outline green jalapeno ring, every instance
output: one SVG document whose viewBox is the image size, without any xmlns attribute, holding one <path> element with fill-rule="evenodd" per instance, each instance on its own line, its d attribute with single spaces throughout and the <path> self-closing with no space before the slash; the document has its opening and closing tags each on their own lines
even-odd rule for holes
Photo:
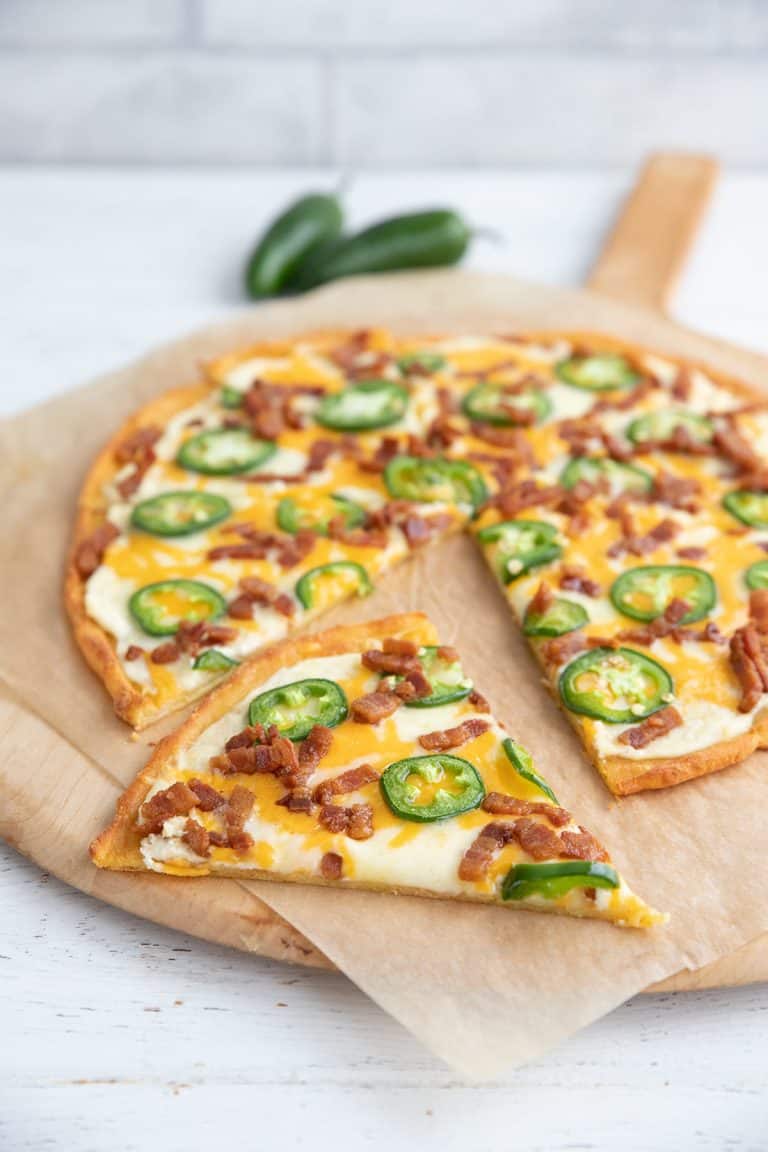
<svg viewBox="0 0 768 1152">
<path fill-rule="evenodd" d="M 549 785 L 533 768 L 533 759 L 530 753 L 521 745 L 507 737 L 503 742 L 502 747 L 508 759 L 517 773 L 524 779 L 536 787 L 551 800 L 554 805 L 559 805 L 556 795 Z"/>
<path fill-rule="evenodd" d="M 485 787 L 477 769 L 465 759 L 445 754 L 430 755 L 406 758 L 388 766 L 380 778 L 380 787 L 385 800 L 394 815 L 402 819 L 424 823 L 433 822 L 454 817 L 478 807 L 485 797 Z M 431 803 L 421 805 L 417 803 L 418 789 L 408 782 L 412 775 L 430 784 L 438 784 L 448 777 L 461 789 L 457 795 L 439 787 Z"/>
<path fill-rule="evenodd" d="M 512 410 L 516 407 L 534 412 L 536 424 L 542 422 L 552 412 L 552 403 L 543 390 L 531 387 L 522 392 L 510 395 L 508 406 L 503 405 L 504 384 L 487 381 L 476 386 L 467 393 L 462 402 L 462 412 L 471 420 L 496 426 L 514 426 L 524 422 L 516 420 Z"/>
<path fill-rule="evenodd" d="M 405 414 L 410 397 L 408 391 L 401 384 L 385 379 L 362 380 L 338 392 L 326 394 L 315 413 L 315 420 L 324 427 L 341 431 L 363 431 L 387 427 L 400 421 Z"/>
<path fill-rule="evenodd" d="M 577 630 L 589 623 L 589 617 L 585 608 L 577 602 L 561 597 L 556 597 L 544 612 L 533 612 L 529 603 L 523 618 L 523 633 L 528 636 L 555 637 Z"/>
<path fill-rule="evenodd" d="M 249 723 L 253 725 L 260 724 L 266 729 L 273 724 L 282 735 L 294 741 L 303 740 L 315 725 L 335 728 L 348 717 L 348 702 L 343 689 L 333 681 L 321 678 L 308 678 L 267 690 L 251 700 L 248 711 Z"/>
<path fill-rule="evenodd" d="M 628 425 L 625 435 L 634 443 L 666 441 L 673 436 L 678 427 L 686 430 L 697 443 L 707 444 L 712 441 L 715 429 L 711 420 L 698 413 L 681 409 L 660 409 L 637 417 Z"/>
<path fill-rule="evenodd" d="M 595 392 L 624 390 L 635 387 L 640 382 L 640 376 L 623 356 L 612 353 L 602 353 L 586 356 L 573 356 L 558 363 L 555 368 L 556 375 L 567 384 L 585 390 Z"/>
<path fill-rule="evenodd" d="M 744 578 L 747 587 L 753 590 L 757 589 L 768 588 L 768 560 L 762 560 L 754 563 L 746 570 Z"/>
<path fill-rule="evenodd" d="M 557 527 L 544 521 L 520 519 L 504 521 L 484 527 L 477 534 L 477 539 L 483 546 L 494 543 L 500 545 L 495 560 L 498 577 L 503 583 L 508 584 L 535 568 L 551 562 L 561 556 L 562 548 L 556 540 L 558 533 Z"/>
<path fill-rule="evenodd" d="M 163 493 L 140 502 L 134 506 L 130 519 L 131 526 L 150 534 L 168 537 L 186 536 L 209 528 L 227 518 L 233 512 L 230 503 L 222 496 L 214 493 L 191 490 L 178 490 Z"/>
<path fill-rule="evenodd" d="M 438 656 L 438 646 L 423 646 L 418 653 L 423 672 L 433 689 L 429 696 L 406 701 L 404 706 L 412 708 L 429 708 L 451 703 L 464 699 L 470 694 L 473 688 L 473 682 L 463 676 L 460 661 L 448 663 Z M 452 677 L 453 683 L 440 678 L 447 674 Z M 394 683 L 400 682 L 405 677 L 395 676 Z"/>
<path fill-rule="evenodd" d="M 674 685 L 669 672 L 653 659 L 633 649 L 621 647 L 615 649 L 603 647 L 592 649 L 583 653 L 567 664 L 560 676 L 558 686 L 562 702 L 569 711 L 609 723 L 634 723 L 644 719 L 667 705 L 674 692 Z M 591 689 L 581 691 L 577 686 L 578 677 L 591 673 L 604 682 Z M 612 708 L 605 700 L 610 690 L 632 701 L 625 707 Z M 644 690 L 649 683 L 653 691 L 649 696 Z"/>
<path fill-rule="evenodd" d="M 615 608 L 624 615 L 642 622 L 652 621 L 662 615 L 673 598 L 681 599 L 690 605 L 689 611 L 678 623 L 685 624 L 696 622 L 710 614 L 716 602 L 717 592 L 715 583 L 710 574 L 699 568 L 685 565 L 647 565 L 627 570 L 616 579 L 610 589 L 609 596 Z M 672 585 L 673 580 L 686 577 L 694 581 L 693 587 L 689 592 L 675 594 Z M 653 602 L 649 609 L 637 608 L 632 598 L 639 593 L 646 596 Z"/>
<path fill-rule="evenodd" d="M 404 375 L 408 375 L 411 369 L 415 367 L 422 373 L 434 374 L 443 370 L 448 366 L 447 360 L 440 354 L 426 351 L 404 354 L 396 360 L 397 367 Z"/>
<path fill-rule="evenodd" d="M 356 594 L 361 597 L 368 595 L 374 590 L 367 572 L 360 564 L 348 561 L 338 561 L 315 567 L 304 573 L 296 583 L 295 592 L 297 598 L 304 608 L 309 610 L 315 606 L 316 583 L 325 577 L 348 573 L 354 576 L 357 583 Z"/>
<path fill-rule="evenodd" d="M 226 611 L 226 601 L 218 591 L 209 585 L 198 581 L 185 579 L 169 579 L 144 586 L 133 593 L 128 602 L 129 611 L 144 632 L 152 636 L 167 636 L 174 635 L 183 621 L 196 622 L 216 619 Z M 162 605 L 155 602 L 156 598 L 165 593 L 187 600 L 189 607 L 185 613 L 169 613 Z M 207 610 L 200 611 L 201 606 Z"/>
<path fill-rule="evenodd" d="M 723 498 L 722 503 L 724 508 L 739 521 L 747 526 L 759 528 L 768 528 L 768 492 L 763 492 L 751 490 L 737 490 L 727 493 Z"/>
<path fill-rule="evenodd" d="M 210 429 L 202 432 L 185 441 L 176 457 L 177 464 L 187 470 L 209 475 L 227 475 L 244 473 L 255 469 L 265 463 L 277 451 L 274 442 L 253 438 L 246 427 Z"/>
<path fill-rule="evenodd" d="M 397 455 L 387 465 L 384 472 L 384 481 L 390 495 L 394 498 L 428 503 L 438 501 L 450 503 L 469 504 L 476 510 L 488 497 L 488 491 L 482 475 L 470 462 L 442 457 L 426 458 L 407 455 Z"/>
<path fill-rule="evenodd" d="M 603 478 L 608 480 L 612 494 L 616 495 L 622 492 L 636 492 L 641 493 L 650 491 L 653 481 L 651 474 L 639 467 L 605 457 L 593 457 L 580 456 L 571 458 L 564 468 L 559 478 L 560 484 L 569 490 L 582 480 L 592 484 Z"/>
<path fill-rule="evenodd" d="M 518 864 L 513 866 L 506 875 L 501 888 L 502 900 L 522 900 L 538 895 L 548 899 L 556 899 L 566 894 L 575 887 L 615 889 L 620 886 L 620 879 L 614 868 L 600 861 L 572 861 L 535 864 Z"/>
<path fill-rule="evenodd" d="M 334 506 L 327 515 L 321 513 L 313 519 L 313 514 L 301 508 L 300 504 L 294 497 L 283 497 L 278 504 L 276 514 L 277 525 L 283 531 L 293 534 L 303 531 L 311 531 L 320 535 L 327 535 L 329 521 L 338 517 L 343 518 L 345 527 L 349 529 L 361 526 L 366 521 L 366 510 L 360 505 L 340 495 L 332 494 L 330 500 Z"/>
<path fill-rule="evenodd" d="M 229 657 L 225 653 L 213 648 L 204 651 L 197 656 L 193 663 L 193 669 L 214 672 L 226 671 L 238 665 L 239 661 Z"/>
</svg>

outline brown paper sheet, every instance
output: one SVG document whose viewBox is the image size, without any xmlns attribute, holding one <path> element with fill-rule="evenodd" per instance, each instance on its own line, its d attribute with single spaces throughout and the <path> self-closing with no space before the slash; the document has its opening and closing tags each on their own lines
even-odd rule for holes
<svg viewBox="0 0 768 1152">
<path fill-rule="evenodd" d="M 0 776 L 0 833 L 66 881 L 137 913 L 233 946 L 323 964 L 322 952 L 439 1055 L 468 1077 L 487 1077 L 533 1058 L 650 983 L 732 952 L 768 928 L 763 811 L 768 794 L 765 753 L 719 775 L 664 792 L 614 801 L 585 760 L 573 732 L 545 691 L 495 585 L 467 538 L 448 540 L 394 573 L 370 599 L 335 612 L 327 621 L 366 619 L 392 610 L 419 609 L 429 612 L 445 641 L 458 644 L 471 673 L 516 737 L 529 747 L 565 804 L 605 841 L 636 891 L 673 915 L 669 927 L 645 933 L 503 909 L 275 884 L 107 874 L 90 867 L 86 843 L 109 820 L 117 794 L 142 765 L 157 730 L 136 739 L 113 716 L 106 695 L 79 658 L 61 608 L 61 571 L 77 494 L 90 459 L 123 418 L 147 397 L 190 378 L 199 359 L 247 340 L 325 325 L 387 323 L 407 331 L 508 331 L 530 326 L 603 328 L 668 350 L 706 358 L 768 387 L 765 361 L 679 330 L 656 317 L 589 296 L 521 285 L 503 278 L 442 273 L 372 280 L 336 286 L 306 300 L 262 307 L 223 327 L 190 337 L 90 386 L 6 423 L 0 436 L 1 500 L 5 522 L 1 540 L 0 662 L 3 765 Z M 305 934 L 286 938 L 262 900 Z"/>
</svg>

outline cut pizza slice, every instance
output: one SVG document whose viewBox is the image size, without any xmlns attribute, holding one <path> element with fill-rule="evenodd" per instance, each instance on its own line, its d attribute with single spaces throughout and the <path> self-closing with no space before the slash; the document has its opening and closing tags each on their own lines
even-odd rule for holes
<svg viewBox="0 0 768 1152">
<path fill-rule="evenodd" d="M 94 862 L 105 869 L 154 871 L 177 876 L 223 875 L 332 885 L 491 903 L 607 920 L 622 926 L 648 927 L 666 920 L 631 892 L 600 843 L 565 810 L 526 752 L 493 717 L 487 703 L 465 674 L 456 650 L 441 644 L 425 615 L 412 613 L 281 642 L 241 665 L 175 732 L 159 744 L 147 766 L 119 801 L 115 821 L 90 847 Z"/>
</svg>

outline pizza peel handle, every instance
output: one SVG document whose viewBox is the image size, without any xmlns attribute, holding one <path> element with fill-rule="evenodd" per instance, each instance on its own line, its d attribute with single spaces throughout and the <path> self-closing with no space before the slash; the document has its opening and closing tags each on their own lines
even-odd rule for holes
<svg viewBox="0 0 768 1152">
<path fill-rule="evenodd" d="M 659 153 L 651 156 L 646 162 L 587 280 L 587 288 L 605 295 L 663 312 L 674 289 L 712 193 L 718 173 L 718 162 L 710 156 L 679 153 Z"/>
</svg>

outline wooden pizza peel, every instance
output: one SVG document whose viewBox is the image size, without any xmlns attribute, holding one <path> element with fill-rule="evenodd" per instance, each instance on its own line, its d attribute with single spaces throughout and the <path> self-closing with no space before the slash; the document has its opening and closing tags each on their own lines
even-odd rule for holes
<svg viewBox="0 0 768 1152">
<path fill-rule="evenodd" d="M 717 178 L 717 164 L 710 158 L 691 155 L 659 155 L 648 160 L 582 292 L 569 292 L 518 283 L 507 278 L 457 272 L 395 275 L 341 282 L 295 302 L 266 305 L 216 329 L 194 334 L 117 375 L 138 394 L 150 395 L 162 385 L 167 364 L 182 345 L 190 362 L 259 336 L 340 323 L 389 323 L 388 313 L 408 317 L 409 302 L 421 331 L 457 331 L 462 317 L 475 318 L 481 331 L 520 328 L 595 328 L 700 360 L 768 387 L 768 358 L 694 333 L 670 321 L 664 311 Z M 12 683 L 0 687 L 0 739 L 9 756 L 0 773 L 0 836 L 63 880 L 123 909 L 219 943 L 306 966 L 332 968 L 331 962 L 302 934 L 236 881 L 210 879 L 188 886 L 184 901 L 164 877 L 97 872 L 85 856 L 78 811 L 84 792 L 71 786 L 78 773 L 87 784 L 89 803 L 100 788 L 111 805 L 121 781 L 109 772 L 109 740 L 116 739 L 110 716 L 105 720 L 103 755 L 88 754 L 66 740 L 66 726 L 38 713 Z M 740 985 L 768 978 L 768 935 L 763 935 L 732 954 L 694 972 L 684 971 L 649 990 L 672 991 Z M 45 807 L 22 761 L 25 746 L 45 760 L 50 780 L 61 765 L 62 795 L 48 795 Z M 14 437 L 25 438 L 24 417 L 14 424 Z M 50 825 L 56 829 L 56 852 L 51 848 Z M 115 413 L 115 427 L 125 413 Z"/>
</svg>

